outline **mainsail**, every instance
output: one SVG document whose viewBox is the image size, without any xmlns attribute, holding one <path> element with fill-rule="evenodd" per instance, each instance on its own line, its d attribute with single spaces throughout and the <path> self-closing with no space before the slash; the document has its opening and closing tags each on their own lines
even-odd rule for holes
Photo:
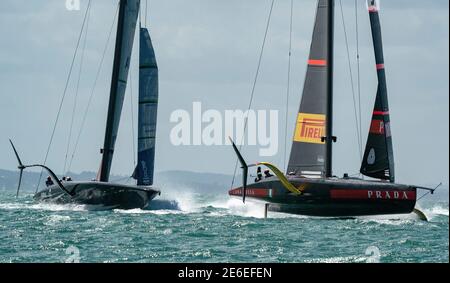
<svg viewBox="0 0 450 283">
<path fill-rule="evenodd" d="M 378 5 L 375 0 L 369 0 L 369 11 L 372 34 L 375 56 L 378 81 L 378 86 L 374 108 L 366 147 L 360 171 L 363 174 L 370 177 L 389 180 L 395 182 L 394 167 L 394 162 L 393 151 L 388 102 L 386 79 L 384 65 L 381 30 Z"/>
<path fill-rule="evenodd" d="M 149 32 L 146 28 L 141 28 L 140 33 L 139 86 L 139 106 L 138 129 L 138 162 L 135 170 L 133 176 L 137 181 L 137 185 L 148 186 L 153 184 L 156 127 L 157 117 L 158 93 L 158 69 L 156 59 Z"/>
<path fill-rule="evenodd" d="M 332 65 L 332 50 L 330 36 L 332 33 L 332 25 L 333 1 L 327 0 L 319 0 L 318 3 L 314 28 L 306 76 L 304 84 L 303 93 L 299 110 L 287 172 L 288 175 L 319 176 L 323 176 L 326 170 L 327 156 L 327 147 L 325 142 L 328 106 L 331 102 L 330 92 L 332 87 L 332 76 L 330 76 Z"/>
<path fill-rule="evenodd" d="M 121 0 L 120 5 L 115 48 L 114 63 L 111 82 L 111 86 L 107 120 L 104 143 L 102 160 L 99 173 L 99 181 L 105 182 L 109 181 L 109 177 L 116 139 L 118 132 L 119 124 L 127 82 L 128 75 L 136 25 L 139 11 L 140 0 Z"/>
</svg>

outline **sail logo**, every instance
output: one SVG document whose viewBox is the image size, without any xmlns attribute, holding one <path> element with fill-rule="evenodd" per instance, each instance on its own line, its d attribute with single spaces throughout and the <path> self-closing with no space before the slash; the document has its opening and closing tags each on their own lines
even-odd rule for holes
<svg viewBox="0 0 450 283">
<path fill-rule="evenodd" d="M 371 121 L 370 129 L 369 132 L 373 134 L 382 135 L 386 134 L 385 133 L 385 125 L 383 120 L 377 120 L 375 119 Z"/>
<path fill-rule="evenodd" d="M 325 127 L 326 115 L 321 114 L 317 114 L 299 113 L 297 120 L 297 123 L 294 137 L 294 141 L 299 142 L 311 143 L 320 144 L 324 144 L 324 141 L 322 141 L 322 137 L 325 136 Z"/>
<path fill-rule="evenodd" d="M 148 169 L 145 161 L 141 161 L 142 170 L 144 174 L 143 178 L 141 179 L 143 179 L 143 183 L 145 184 L 149 184 L 150 183 L 150 179 L 148 173 Z"/>
</svg>

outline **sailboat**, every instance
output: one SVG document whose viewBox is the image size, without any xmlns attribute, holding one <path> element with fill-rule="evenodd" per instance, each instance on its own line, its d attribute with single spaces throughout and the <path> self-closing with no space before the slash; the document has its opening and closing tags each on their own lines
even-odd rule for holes
<svg viewBox="0 0 450 283">
<path fill-rule="evenodd" d="M 426 217 L 415 208 L 418 189 L 428 190 L 432 193 L 435 189 L 425 188 L 420 186 L 399 184 L 395 183 L 394 161 L 387 91 L 378 3 L 374 0 L 367 1 L 375 56 L 378 85 L 367 142 L 360 170 L 361 174 L 378 180 L 364 180 L 360 178 L 352 178 L 346 175 L 340 179 L 332 174 L 332 144 L 337 140 L 333 133 L 333 78 L 334 0 L 318 0 L 315 22 L 307 69 L 300 106 L 296 119 L 296 124 L 288 166 L 286 175 L 272 163 L 260 162 L 248 165 L 232 140 L 232 144 L 243 169 L 243 186 L 229 190 L 229 195 L 242 198 L 244 202 L 246 197 L 263 201 L 267 210 L 271 211 L 312 216 L 333 217 L 347 217 L 367 215 L 396 214 L 407 214 L 415 211 L 422 218 Z M 266 166 L 276 174 L 247 185 L 248 168 L 257 166 Z"/>
<path fill-rule="evenodd" d="M 78 182 L 74 181 L 61 181 L 51 169 L 42 164 L 28 165 L 23 164 L 15 147 L 11 140 L 10 141 L 19 164 L 20 174 L 17 195 L 19 193 L 23 170 L 30 167 L 41 167 L 48 172 L 53 184 L 35 194 L 34 199 L 38 201 L 54 202 L 63 204 L 70 203 L 95 206 L 104 209 L 131 209 L 147 207 L 152 199 L 161 193 L 157 190 L 152 188 L 153 182 L 157 109 L 158 101 L 158 69 L 154 51 L 148 29 L 140 26 L 139 31 L 140 35 L 139 58 L 139 99 L 138 134 L 138 160 L 137 165 L 132 176 L 137 180 L 136 185 L 127 185 L 109 182 L 110 173 L 123 103 L 126 89 L 129 70 L 140 5 L 140 0 L 121 0 L 119 4 L 119 15 L 117 28 L 110 94 L 103 149 L 100 151 L 102 155 L 100 167 L 95 181 Z"/>
</svg>

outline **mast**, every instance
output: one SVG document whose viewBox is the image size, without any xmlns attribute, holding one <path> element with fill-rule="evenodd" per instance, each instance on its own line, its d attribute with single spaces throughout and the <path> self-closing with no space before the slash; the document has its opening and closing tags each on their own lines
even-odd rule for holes
<svg viewBox="0 0 450 283">
<path fill-rule="evenodd" d="M 328 0 L 328 53 L 327 83 L 327 103 L 326 126 L 326 134 L 325 138 L 326 148 L 326 158 L 325 173 L 325 177 L 332 177 L 332 144 L 336 141 L 336 137 L 333 136 L 333 66 L 334 44 L 334 0 Z"/>
<path fill-rule="evenodd" d="M 99 172 L 99 181 L 108 182 L 109 178 L 115 143 L 118 131 L 121 112 L 126 88 L 135 31 L 139 9 L 140 0 L 120 0 L 119 15 L 116 38 L 115 51 L 111 84 L 108 112 L 103 149 L 101 151 L 102 155 L 102 159 Z"/>
</svg>

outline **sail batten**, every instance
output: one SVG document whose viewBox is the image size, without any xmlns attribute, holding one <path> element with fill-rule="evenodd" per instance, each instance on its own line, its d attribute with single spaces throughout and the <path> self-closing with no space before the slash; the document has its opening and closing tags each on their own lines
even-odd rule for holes
<svg viewBox="0 0 450 283">
<path fill-rule="evenodd" d="M 119 10 L 119 20 L 118 20 L 113 70 L 111 82 L 111 86 L 105 135 L 104 144 L 102 151 L 102 160 L 98 176 L 99 181 L 108 182 L 109 178 L 113 156 L 115 144 L 118 132 L 120 119 L 126 88 L 132 50 L 136 25 L 139 12 L 140 0 L 121 0 Z"/>
<path fill-rule="evenodd" d="M 138 162 L 135 170 L 133 176 L 137 181 L 137 185 L 142 186 L 149 186 L 153 184 L 154 166 L 157 116 L 158 96 L 158 68 L 154 50 L 149 33 L 147 28 L 140 28 L 140 32 L 139 85 L 139 99 L 138 134 Z"/>
<path fill-rule="evenodd" d="M 289 162 L 287 170 L 287 175 L 310 176 L 325 175 L 327 162 L 327 147 L 326 143 L 330 140 L 324 139 L 327 134 L 326 126 L 330 121 L 327 120 L 327 114 L 330 101 L 330 88 L 332 88 L 332 76 L 331 72 L 332 64 L 332 41 L 330 37 L 332 34 L 332 11 L 333 1 L 329 0 L 319 0 L 318 2 L 312 40 L 310 50 L 309 58 L 307 62 L 307 69 L 300 106 L 297 118 Z"/>
<path fill-rule="evenodd" d="M 385 71 L 383 50 L 382 43 L 381 28 L 379 16 L 379 10 L 375 0 L 368 0 L 368 6 L 375 56 L 376 66 L 378 81 L 378 85 L 375 103 L 366 146 L 360 172 L 365 175 L 370 177 L 387 180 L 393 182 L 395 181 L 393 149 L 387 91 L 386 76 Z"/>
</svg>

